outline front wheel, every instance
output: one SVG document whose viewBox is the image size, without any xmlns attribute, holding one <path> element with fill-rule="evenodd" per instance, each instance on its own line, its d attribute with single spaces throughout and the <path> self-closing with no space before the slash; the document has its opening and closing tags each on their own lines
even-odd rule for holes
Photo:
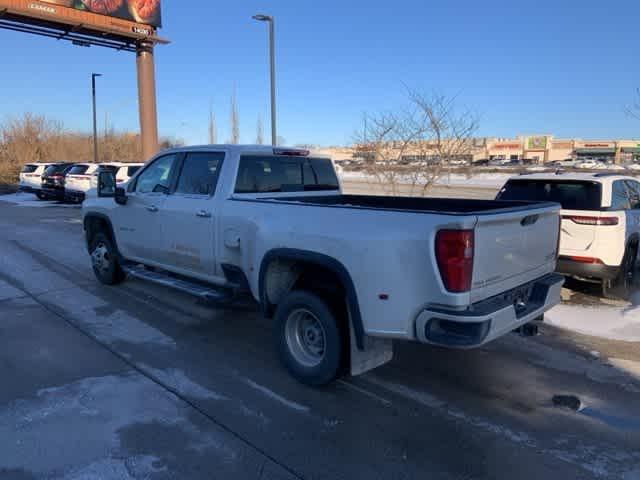
<svg viewBox="0 0 640 480">
<path fill-rule="evenodd" d="M 41 192 L 37 192 L 36 195 L 37 198 L 42 201 L 47 200 L 48 198 L 45 194 Z"/>
<path fill-rule="evenodd" d="M 293 291 L 286 296 L 278 306 L 275 315 L 275 337 L 276 347 L 281 361 L 287 370 L 300 382 L 312 386 L 319 386 L 328 384 L 339 376 L 344 356 L 343 338 L 338 320 L 327 303 L 316 294 L 305 291 Z"/>
<path fill-rule="evenodd" d="M 106 285 L 114 285 L 120 283 L 124 280 L 125 276 L 119 264 L 117 251 L 108 236 L 101 232 L 95 235 L 91 243 L 91 258 L 93 270 L 95 275 L 100 282 Z"/>
</svg>

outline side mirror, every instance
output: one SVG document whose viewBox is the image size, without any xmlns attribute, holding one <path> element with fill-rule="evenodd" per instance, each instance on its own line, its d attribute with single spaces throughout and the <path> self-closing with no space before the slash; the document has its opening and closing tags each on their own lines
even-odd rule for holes
<svg viewBox="0 0 640 480">
<path fill-rule="evenodd" d="M 115 195 L 116 185 L 116 181 L 114 173 L 109 171 L 103 171 L 98 174 L 98 184 L 97 189 L 98 197 L 103 198 L 113 198 Z"/>
<path fill-rule="evenodd" d="M 114 198 L 116 203 L 120 205 L 125 205 L 127 204 L 127 200 L 126 189 L 122 187 L 116 187 L 115 192 L 115 194 Z"/>
</svg>

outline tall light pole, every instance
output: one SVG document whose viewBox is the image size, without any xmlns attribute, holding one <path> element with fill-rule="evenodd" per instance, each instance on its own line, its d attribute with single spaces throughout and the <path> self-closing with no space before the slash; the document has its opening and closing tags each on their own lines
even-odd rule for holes
<svg viewBox="0 0 640 480">
<path fill-rule="evenodd" d="M 93 137 L 94 163 L 98 163 L 98 150 L 97 127 L 97 122 L 96 99 L 96 78 L 102 76 L 102 74 L 96 73 L 92 73 L 92 91 L 93 113 Z"/>
<path fill-rule="evenodd" d="M 259 14 L 252 17 L 255 20 L 269 23 L 269 39 L 270 61 L 270 71 L 271 93 L 271 127 L 272 145 L 276 147 L 277 143 L 276 116 L 276 90 L 275 67 L 274 27 L 274 17 L 267 15 Z"/>
</svg>

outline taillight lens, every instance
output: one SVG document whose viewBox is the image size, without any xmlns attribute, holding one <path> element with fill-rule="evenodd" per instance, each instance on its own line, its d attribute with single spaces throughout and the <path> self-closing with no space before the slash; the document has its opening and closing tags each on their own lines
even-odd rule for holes
<svg viewBox="0 0 640 480">
<path fill-rule="evenodd" d="M 566 259 L 579 263 L 588 264 L 603 264 L 602 260 L 601 260 L 597 258 L 590 257 L 574 256 L 569 256 L 561 258 Z"/>
<path fill-rule="evenodd" d="M 445 287 L 449 292 L 456 293 L 468 292 L 471 287 L 473 268 L 474 246 L 474 234 L 473 230 L 441 230 L 436 234 L 435 250 L 438 266 L 443 283 Z"/>
<path fill-rule="evenodd" d="M 589 225 L 594 226 L 598 225 L 607 226 L 613 226 L 618 225 L 619 221 L 618 217 L 602 217 L 580 216 L 563 216 L 562 219 L 565 220 L 569 220 L 577 224 L 582 225 Z"/>
</svg>

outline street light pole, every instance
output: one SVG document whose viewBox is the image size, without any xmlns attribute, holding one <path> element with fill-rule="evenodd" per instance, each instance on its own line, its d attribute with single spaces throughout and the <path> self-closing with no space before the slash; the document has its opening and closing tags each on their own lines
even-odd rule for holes
<svg viewBox="0 0 640 480">
<path fill-rule="evenodd" d="M 92 73 L 92 92 L 93 114 L 93 143 L 94 163 L 98 163 L 98 151 L 97 128 L 97 122 L 96 99 L 96 77 L 101 77 L 103 74 L 96 73 Z"/>
<path fill-rule="evenodd" d="M 271 129 L 272 145 L 277 146 L 276 110 L 276 94 L 275 47 L 274 18 L 271 16 L 259 14 L 252 17 L 254 19 L 258 21 L 268 22 L 269 26 L 269 40 L 270 62 L 270 81 L 271 85 L 270 89 L 271 103 Z"/>
</svg>

